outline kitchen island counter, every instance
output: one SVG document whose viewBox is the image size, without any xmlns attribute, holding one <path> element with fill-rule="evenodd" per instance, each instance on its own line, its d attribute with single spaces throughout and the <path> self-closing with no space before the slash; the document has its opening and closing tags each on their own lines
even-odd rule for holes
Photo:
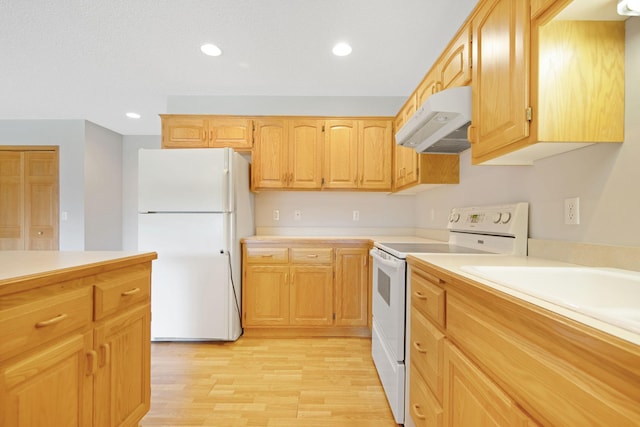
<svg viewBox="0 0 640 427">
<path fill-rule="evenodd" d="M 157 258 L 157 254 L 153 252 L 146 253 L 134 252 L 106 251 L 0 251 L 0 295 L 23 291 L 49 285 L 55 283 L 120 268 L 138 263 L 150 261 Z"/>
</svg>

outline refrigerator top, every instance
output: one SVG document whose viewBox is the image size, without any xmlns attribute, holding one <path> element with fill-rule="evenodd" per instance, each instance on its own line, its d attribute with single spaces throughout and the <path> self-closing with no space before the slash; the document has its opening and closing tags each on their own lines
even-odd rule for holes
<svg viewBox="0 0 640 427">
<path fill-rule="evenodd" d="M 226 148 L 216 149 L 140 149 L 138 160 L 138 209 L 139 213 L 158 212 L 229 212 L 233 210 L 233 177 L 232 162 L 233 150 Z"/>
</svg>

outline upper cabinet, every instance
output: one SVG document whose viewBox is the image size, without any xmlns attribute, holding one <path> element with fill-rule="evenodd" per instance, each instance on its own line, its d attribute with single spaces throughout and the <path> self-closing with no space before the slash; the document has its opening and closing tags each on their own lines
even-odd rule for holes
<svg viewBox="0 0 640 427">
<path fill-rule="evenodd" d="M 448 88 L 469 85 L 471 81 L 471 26 L 467 24 L 461 28 L 406 102 L 396 117 L 395 124 L 396 132 L 431 95 Z M 401 146 L 396 144 L 394 150 L 394 192 L 413 193 L 441 184 L 454 184 L 459 182 L 459 156 L 455 154 L 449 155 L 419 154 L 414 149 Z"/>
<path fill-rule="evenodd" d="M 241 151 L 248 151 L 252 149 L 253 143 L 253 119 L 244 117 L 193 115 L 161 115 L 162 121 L 162 148 L 218 148 L 229 147 Z"/>
<path fill-rule="evenodd" d="M 388 120 L 326 120 L 325 125 L 324 173 L 324 189 L 352 189 L 390 191 L 392 182 L 391 175 L 391 165 L 393 140 L 392 133 L 392 122 Z"/>
<path fill-rule="evenodd" d="M 472 149 L 473 160 L 476 160 L 527 137 L 529 133 L 529 124 L 527 113 L 529 107 L 528 84 L 527 76 L 529 67 L 529 17 L 527 1 L 499 0 L 487 0 L 482 3 L 473 19 L 473 69 L 472 124 L 468 130 Z"/>
<path fill-rule="evenodd" d="M 279 189 L 291 189 L 312 190 L 321 188 L 322 172 L 322 154 L 323 140 L 322 127 L 323 121 L 310 119 L 295 119 L 265 118 L 256 121 L 255 145 L 252 160 L 252 190 Z"/>
<path fill-rule="evenodd" d="M 554 19 L 569 1 L 533 0 L 530 6 L 528 1 L 486 0 L 480 3 L 472 19 L 473 35 L 473 121 L 468 133 L 472 144 L 472 163 L 477 164 L 531 164 L 535 160 L 582 147 L 595 142 L 622 142 L 624 138 L 624 21 L 574 21 L 564 14 L 563 20 Z"/>
</svg>

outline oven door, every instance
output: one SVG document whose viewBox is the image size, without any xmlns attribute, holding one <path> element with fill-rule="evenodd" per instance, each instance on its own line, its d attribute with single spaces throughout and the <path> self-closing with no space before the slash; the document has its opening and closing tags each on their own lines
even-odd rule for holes
<svg viewBox="0 0 640 427">
<path fill-rule="evenodd" d="M 373 259 L 373 283 L 372 312 L 373 322 L 377 327 L 380 336 L 391 355 L 398 362 L 404 362 L 405 340 L 405 313 L 406 273 L 406 261 L 392 256 L 374 247 L 370 253 Z"/>
</svg>

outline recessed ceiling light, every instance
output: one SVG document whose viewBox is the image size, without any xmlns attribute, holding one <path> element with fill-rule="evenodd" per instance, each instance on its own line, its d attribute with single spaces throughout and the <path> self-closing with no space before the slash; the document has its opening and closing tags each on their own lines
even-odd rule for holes
<svg viewBox="0 0 640 427">
<path fill-rule="evenodd" d="M 125 114 L 127 115 L 126 116 L 133 119 L 137 119 L 141 118 L 141 115 L 137 113 L 133 112 L 129 112 Z"/>
<path fill-rule="evenodd" d="M 200 49 L 205 54 L 211 56 L 219 56 L 223 53 L 222 52 L 220 48 L 212 44 L 203 44 Z"/>
<path fill-rule="evenodd" d="M 339 56 L 346 56 L 350 54 L 351 54 L 352 50 L 351 46 L 346 43 L 338 43 L 333 47 L 332 51 L 334 55 Z"/>
</svg>

